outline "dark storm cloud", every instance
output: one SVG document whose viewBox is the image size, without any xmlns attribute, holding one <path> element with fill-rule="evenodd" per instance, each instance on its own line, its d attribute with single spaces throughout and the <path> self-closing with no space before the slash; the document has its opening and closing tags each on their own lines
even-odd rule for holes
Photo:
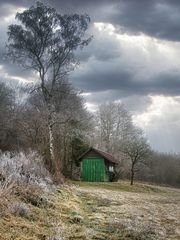
<svg viewBox="0 0 180 240">
<path fill-rule="evenodd" d="M 157 38 L 175 41 L 180 41 L 180 1 L 170 0 L 138 0 L 100 1 L 84 1 L 82 0 L 74 1 L 54 1 L 55 4 L 60 6 L 62 5 L 64 10 L 70 9 L 69 10 L 77 9 L 83 10 L 88 13 L 92 16 L 93 21 L 99 21 L 108 22 L 114 24 L 119 28 L 125 32 L 132 34 L 138 34 L 143 33 Z"/>
<path fill-rule="evenodd" d="M 132 34 L 136 34 L 143 33 L 153 37 L 175 41 L 180 41 L 180 1 L 174 0 L 110 0 L 93 0 L 89 1 L 83 0 L 44 0 L 41 2 L 48 3 L 62 13 L 64 12 L 68 12 L 88 13 L 91 17 L 93 21 L 97 21 L 108 22 L 114 24 L 119 28 L 125 32 Z M 34 0 L 30 1 L 26 0 L 16 0 L 12 1 L 8 0 L 9 1 L 0 1 L 1 6 L 0 12 L 1 16 L 6 14 L 10 10 L 4 6 L 8 5 L 23 7 L 28 7 L 36 2 Z"/>
<path fill-rule="evenodd" d="M 134 94 L 130 96 L 132 97 L 126 96 L 124 96 L 121 91 L 117 90 L 106 90 L 108 91 L 98 92 L 96 93 L 98 94 L 92 95 L 94 94 L 85 96 L 83 97 L 87 100 L 86 101 L 96 105 L 98 102 L 98 104 L 102 104 L 106 102 L 112 101 L 116 101 L 120 100 L 132 114 L 139 114 L 145 111 L 145 109 L 147 109 L 152 102 L 152 101 L 151 97 L 146 95 L 147 96 L 138 95 Z"/>
<path fill-rule="evenodd" d="M 107 68 L 102 68 L 98 63 L 93 65 L 91 69 L 86 72 L 80 71 L 72 76 L 72 80 L 80 89 L 84 89 L 84 91 L 89 92 L 96 92 L 97 94 L 104 91 L 107 99 L 107 95 L 110 100 L 114 100 L 114 94 L 116 94 L 115 98 L 119 98 L 129 97 L 135 94 L 141 96 L 145 96 L 149 94 L 159 95 L 163 94 L 164 95 L 175 96 L 179 95 L 180 83 L 179 77 L 180 73 L 175 73 L 165 72 L 152 77 L 147 79 L 143 81 L 138 81 L 140 80 L 136 78 L 136 74 L 132 71 L 125 70 L 121 68 L 117 68 L 115 73 L 113 66 L 112 68 L 110 64 Z M 112 95 L 108 92 L 112 90 Z M 98 67 L 96 69 L 95 65 Z"/>
<path fill-rule="evenodd" d="M 116 8 L 113 13 L 109 18 L 110 22 L 116 24 L 120 27 L 126 32 L 133 34 L 138 34 L 143 33 L 150 36 L 158 38 L 163 39 L 174 41 L 180 41 L 180 1 L 166 0 L 153 0 L 149 1 L 139 0 L 125 0 L 118 4 L 117 4 Z"/>
<path fill-rule="evenodd" d="M 138 0 L 100 1 L 87 1 L 80 0 L 76 1 L 54 1 L 57 7 L 62 5 L 65 11 L 74 9 L 84 11 L 92 16 L 93 21 L 97 21 L 108 22 L 114 24 L 123 31 L 132 34 L 138 34 L 143 33 L 157 38 L 175 41 L 180 41 L 180 1 L 170 0 Z"/>
<path fill-rule="evenodd" d="M 61 11 L 70 12 L 76 11 L 79 12 L 86 12 L 92 17 L 92 21 L 97 21 L 108 22 L 114 24 L 119 28 L 125 32 L 132 34 L 138 34 L 143 33 L 157 38 L 169 40 L 174 41 L 180 41 L 180 1 L 174 0 L 110 0 L 112 1 L 104 0 L 90 0 L 92 1 L 78 0 L 74 1 L 74 0 L 55 0 L 50 3 Z"/>
</svg>

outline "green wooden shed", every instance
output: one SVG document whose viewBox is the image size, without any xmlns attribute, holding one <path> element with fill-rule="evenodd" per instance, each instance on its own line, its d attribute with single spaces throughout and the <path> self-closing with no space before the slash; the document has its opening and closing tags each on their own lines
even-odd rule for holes
<svg viewBox="0 0 180 240">
<path fill-rule="evenodd" d="M 92 148 L 89 149 L 84 153 L 80 156 L 79 160 L 81 164 L 81 180 L 84 181 L 95 182 L 99 182 L 112 181 L 113 178 L 115 174 L 115 165 L 117 162 L 114 157 L 110 154 L 106 152 L 90 147 Z"/>
</svg>

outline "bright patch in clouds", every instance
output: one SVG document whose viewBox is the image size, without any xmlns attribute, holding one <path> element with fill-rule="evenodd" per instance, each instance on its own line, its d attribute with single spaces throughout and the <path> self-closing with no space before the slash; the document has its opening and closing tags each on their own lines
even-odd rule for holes
<svg viewBox="0 0 180 240">
<path fill-rule="evenodd" d="M 88 111 L 93 112 L 95 113 L 97 110 L 97 104 L 94 104 L 92 103 L 87 102 L 86 101 L 85 106 L 88 110 Z"/>
<path fill-rule="evenodd" d="M 9 75 L 4 68 L 3 65 L 0 65 L 0 77 L 1 75 L 3 79 L 8 81 L 10 80 L 15 81 L 19 81 L 21 83 L 31 83 L 35 82 L 35 79 L 32 78 L 28 76 L 26 79 L 22 77 L 18 76 Z"/>
<path fill-rule="evenodd" d="M 133 121 L 138 125 L 143 128 L 145 128 L 152 124 L 153 120 L 157 118 L 161 118 L 163 116 L 163 112 L 167 105 L 167 101 L 170 100 L 173 104 L 174 102 L 173 98 L 161 96 L 150 96 L 152 103 L 147 109 L 146 111 L 141 114 L 134 116 L 133 117 Z"/>
<path fill-rule="evenodd" d="M 5 12 L 8 11 L 8 14 L 4 16 L 3 15 L 1 19 L 1 16 L 0 18 L 4 23 L 8 23 L 8 24 L 12 22 L 14 22 L 16 13 L 19 12 L 19 13 L 24 11 L 25 10 L 27 9 L 22 7 L 16 8 L 13 7 L 9 4 L 5 4 L 4 6 L 3 4 L 1 11 L 3 11 L 4 9 Z"/>
<path fill-rule="evenodd" d="M 133 115 L 133 120 L 136 124 L 145 129 L 154 124 L 155 124 L 163 119 L 167 119 L 167 118 L 171 121 L 168 123 L 172 124 L 172 120 L 174 124 L 175 123 L 177 122 L 180 123 L 180 119 L 179 115 L 180 109 L 180 97 L 174 97 L 156 96 L 150 96 L 152 102 L 150 106 L 148 107 L 146 111 L 141 114 L 134 116 Z M 172 115 L 168 116 L 170 112 L 171 114 Z"/>
<path fill-rule="evenodd" d="M 108 23 L 96 22 L 94 25 L 94 38 L 92 42 L 89 46 L 89 50 L 93 48 L 94 50 L 93 54 L 86 63 L 83 64 L 79 71 L 85 70 L 85 68 L 90 69 L 91 64 L 97 61 L 96 65 L 97 69 L 93 66 L 93 70 L 100 71 L 98 67 L 102 63 L 104 66 L 106 59 L 102 60 L 109 55 L 109 61 L 114 57 L 117 63 L 112 66 L 111 62 L 110 62 L 108 71 L 110 72 L 114 65 L 119 65 L 119 69 L 115 70 L 125 69 L 130 72 L 133 72 L 134 80 L 141 83 L 149 82 L 153 82 L 155 78 L 162 74 L 180 74 L 180 68 L 179 70 L 180 62 L 180 43 L 168 41 L 159 40 L 155 38 L 147 36 L 143 34 L 139 35 L 129 35 L 125 33 L 119 29 L 118 30 L 112 24 Z M 103 71 L 107 71 L 107 68 L 104 68 Z M 100 53 L 102 58 L 100 60 Z M 93 55 L 96 58 L 92 58 Z M 112 57 L 110 60 L 110 56 Z"/>
<path fill-rule="evenodd" d="M 114 26 L 113 25 L 109 23 L 95 22 L 94 24 L 95 28 L 96 28 L 100 31 L 102 31 L 108 33 L 110 35 L 111 35 L 115 34 L 115 30 L 116 30 Z"/>
<path fill-rule="evenodd" d="M 79 95 L 84 96 L 91 96 L 92 94 L 93 93 L 85 92 L 87 93 L 82 93 Z"/>
<path fill-rule="evenodd" d="M 140 127 L 144 130 L 153 148 L 159 150 L 168 152 L 171 151 L 180 152 L 179 148 L 180 136 L 179 131 L 180 133 L 180 97 L 175 97 L 155 96 L 150 96 L 152 102 L 145 112 L 141 114 L 134 115 L 133 118 L 134 123 Z"/>
</svg>

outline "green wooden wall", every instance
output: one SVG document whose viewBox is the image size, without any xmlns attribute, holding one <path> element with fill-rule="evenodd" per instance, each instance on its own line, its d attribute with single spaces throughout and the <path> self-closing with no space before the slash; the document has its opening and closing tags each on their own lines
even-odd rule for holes
<svg viewBox="0 0 180 240">
<path fill-rule="evenodd" d="M 81 173 L 82 179 L 83 181 L 96 182 L 101 182 L 108 181 L 108 176 L 106 172 L 106 168 L 105 163 L 103 158 L 99 157 L 89 157 L 84 159 L 83 159 L 81 163 Z"/>
</svg>

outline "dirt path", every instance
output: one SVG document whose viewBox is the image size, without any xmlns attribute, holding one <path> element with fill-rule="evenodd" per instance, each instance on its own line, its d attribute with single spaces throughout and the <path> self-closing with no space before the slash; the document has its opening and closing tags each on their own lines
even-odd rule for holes
<svg viewBox="0 0 180 240">
<path fill-rule="evenodd" d="M 180 239 L 180 191 L 178 190 L 167 188 L 153 188 L 158 191 L 140 192 L 126 192 L 123 188 L 123 191 L 117 189 L 113 190 L 113 184 L 111 190 L 109 189 L 110 185 L 107 185 L 108 190 L 105 185 L 99 186 L 91 184 L 87 184 L 79 187 L 79 194 L 85 205 L 85 209 L 87 217 L 87 223 L 89 231 L 89 237 L 93 239 L 108 240 L 134 239 L 139 240 L 152 239 L 157 240 L 164 239 L 175 240 Z"/>
</svg>

